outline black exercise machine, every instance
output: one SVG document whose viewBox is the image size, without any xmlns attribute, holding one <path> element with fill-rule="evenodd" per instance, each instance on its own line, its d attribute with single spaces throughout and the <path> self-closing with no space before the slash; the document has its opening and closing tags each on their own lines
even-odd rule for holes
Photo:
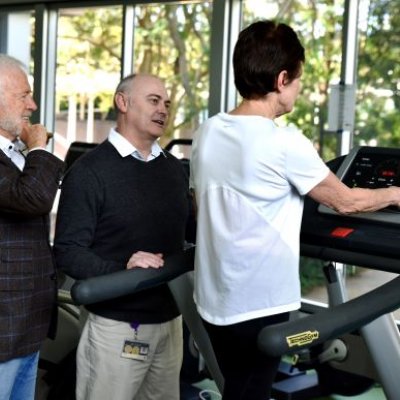
<svg viewBox="0 0 400 400">
<path fill-rule="evenodd" d="M 344 347 L 339 349 L 334 342 L 332 351 L 333 367 L 327 363 L 322 369 L 329 374 L 324 380 L 328 385 L 330 380 L 340 384 L 334 377 L 335 371 L 344 370 L 351 359 L 355 357 L 350 353 L 357 351 L 371 359 L 374 369 L 372 376 L 381 383 L 385 394 L 389 400 L 399 399 L 400 353 L 400 338 L 398 328 L 391 313 L 400 307 L 400 276 L 372 291 L 348 302 L 341 282 L 341 274 L 330 267 L 327 276 L 327 284 L 331 307 L 316 314 L 266 328 L 259 334 L 259 347 L 268 354 L 280 355 L 300 352 L 352 332 L 353 339 L 348 335 L 340 342 Z M 392 206 L 378 212 L 342 217 L 333 211 L 316 203 L 308 198 L 305 205 L 301 235 L 301 255 L 309 257 L 396 273 L 400 273 L 400 210 Z M 351 187 L 379 188 L 393 185 L 400 186 L 400 149 L 365 147 L 359 147 L 352 150 L 349 154 L 334 161 L 330 166 L 344 183 Z M 350 364 L 355 382 L 364 374 L 371 377 L 371 373 L 365 371 L 364 358 Z M 362 338 L 352 348 L 349 344 L 357 336 Z M 360 392 L 365 382 L 361 382 Z"/>
</svg>

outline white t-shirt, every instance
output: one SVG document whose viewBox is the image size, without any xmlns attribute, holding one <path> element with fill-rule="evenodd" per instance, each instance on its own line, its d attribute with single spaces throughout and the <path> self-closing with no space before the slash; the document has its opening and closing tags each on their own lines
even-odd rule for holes
<svg viewBox="0 0 400 400">
<path fill-rule="evenodd" d="M 272 120 L 257 116 L 237 116 L 221 113 L 206 121 L 197 131 L 193 142 L 191 160 L 191 186 L 195 191 L 198 211 L 197 220 L 197 237 L 195 263 L 195 287 L 194 298 L 200 315 L 209 322 L 218 325 L 227 325 L 265 316 L 294 310 L 300 308 L 299 257 L 299 240 L 303 206 L 303 196 L 324 179 L 330 171 L 321 159 L 310 141 L 296 129 L 277 127 Z"/>
</svg>

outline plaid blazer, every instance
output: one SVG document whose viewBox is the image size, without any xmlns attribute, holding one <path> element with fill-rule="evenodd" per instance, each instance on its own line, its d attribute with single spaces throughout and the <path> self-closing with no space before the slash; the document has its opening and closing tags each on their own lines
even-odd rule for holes
<svg viewBox="0 0 400 400">
<path fill-rule="evenodd" d="M 49 215 L 59 184 L 64 167 L 64 163 L 49 152 L 42 150 L 35 150 L 27 154 L 24 171 L 22 173 L 0 149 L 0 362 L 30 354 L 39 350 L 49 331 L 50 322 L 56 308 L 57 283 L 52 253 L 49 242 Z"/>
</svg>

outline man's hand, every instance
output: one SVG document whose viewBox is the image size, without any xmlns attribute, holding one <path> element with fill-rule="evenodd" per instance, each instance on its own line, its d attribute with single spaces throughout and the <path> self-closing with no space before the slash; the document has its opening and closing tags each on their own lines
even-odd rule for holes
<svg viewBox="0 0 400 400">
<path fill-rule="evenodd" d="M 47 128 L 40 124 L 35 124 L 33 125 L 26 125 L 23 129 L 19 137 L 22 142 L 24 142 L 28 149 L 29 150 L 33 148 L 46 148 L 47 140 Z"/>
<path fill-rule="evenodd" d="M 164 265 L 163 254 L 157 252 L 156 254 L 142 251 L 137 252 L 132 254 L 127 264 L 127 269 L 131 269 L 136 267 L 145 268 L 159 268 Z"/>
</svg>

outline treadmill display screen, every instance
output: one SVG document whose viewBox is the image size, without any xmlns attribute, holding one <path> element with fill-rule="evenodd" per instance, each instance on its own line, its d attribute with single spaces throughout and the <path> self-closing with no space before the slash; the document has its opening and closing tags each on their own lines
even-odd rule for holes
<svg viewBox="0 0 400 400">
<path fill-rule="evenodd" d="M 366 147 L 361 147 L 353 148 L 349 154 L 345 157 L 336 174 L 347 186 L 373 189 L 390 187 L 391 186 L 400 186 L 400 149 L 376 147 Z M 392 206 L 372 213 L 362 213 L 353 215 L 352 217 L 400 224 L 400 208 Z M 323 213 L 336 214 L 336 212 L 324 206 L 320 205 L 318 210 Z"/>
<path fill-rule="evenodd" d="M 373 154 L 366 156 L 361 154 L 356 156 L 352 164 L 342 180 L 347 185 L 351 187 L 372 188 L 370 189 L 380 188 L 384 188 L 395 185 L 400 187 L 400 154 L 398 158 L 387 158 L 383 155 Z"/>
</svg>

